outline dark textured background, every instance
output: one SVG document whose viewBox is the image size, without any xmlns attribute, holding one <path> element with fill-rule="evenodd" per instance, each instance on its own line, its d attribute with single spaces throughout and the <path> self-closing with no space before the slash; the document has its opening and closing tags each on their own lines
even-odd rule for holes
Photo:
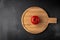
<svg viewBox="0 0 60 40">
<path fill-rule="evenodd" d="M 60 38 L 60 1 L 58 0 L 0 0 L 0 40 L 53 40 L 51 39 L 59 40 Z M 24 30 L 21 24 L 21 19 L 22 13 L 28 8 L 32 6 L 38 6 L 44 9 L 45 9 L 49 16 L 50 17 L 54 17 L 58 18 L 58 20 L 57 24 L 49 24 L 48 28 L 42 33 L 40 34 L 34 35 L 29 33 Z"/>
</svg>

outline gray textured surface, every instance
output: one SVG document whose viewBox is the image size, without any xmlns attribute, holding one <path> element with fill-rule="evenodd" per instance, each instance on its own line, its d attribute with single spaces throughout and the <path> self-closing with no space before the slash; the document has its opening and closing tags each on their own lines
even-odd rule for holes
<svg viewBox="0 0 60 40">
<path fill-rule="evenodd" d="M 48 0 L 50 1 L 46 0 L 47 1 L 43 0 L 39 1 L 39 0 L 38 1 L 34 0 L 33 1 L 21 0 L 0 0 L 0 40 L 29 40 L 30 39 L 31 40 L 35 38 L 40 38 L 40 36 L 42 40 L 47 34 L 48 36 L 52 34 L 53 35 L 54 34 L 53 29 L 56 33 L 55 34 L 56 36 L 60 36 L 60 26 L 59 28 L 60 24 L 60 22 L 59 20 L 57 24 L 55 24 L 51 25 L 51 23 L 47 31 L 41 35 L 40 34 L 38 35 L 33 35 L 28 33 L 22 28 L 21 21 L 21 16 L 25 9 L 26 9 L 31 6 L 39 6 L 45 9 L 48 13 L 49 17 L 58 17 L 56 18 L 60 19 L 60 9 L 59 2 L 57 1 L 52 0 L 54 1 L 52 1 Z"/>
</svg>

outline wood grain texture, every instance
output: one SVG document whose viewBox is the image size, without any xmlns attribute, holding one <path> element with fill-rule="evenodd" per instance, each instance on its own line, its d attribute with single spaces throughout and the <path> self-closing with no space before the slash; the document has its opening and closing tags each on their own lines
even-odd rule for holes
<svg viewBox="0 0 60 40">
<path fill-rule="evenodd" d="M 39 7 L 31 7 L 27 9 L 26 9 L 22 16 L 21 21 L 23 28 L 28 32 L 33 34 L 37 34 L 43 32 L 45 29 L 46 31 L 46 27 L 47 28 L 49 23 L 57 23 L 57 18 L 49 18 L 47 12 L 43 9 Z M 35 25 L 31 23 L 31 17 L 33 16 L 38 16 L 39 17 L 41 22 L 39 24 Z"/>
</svg>

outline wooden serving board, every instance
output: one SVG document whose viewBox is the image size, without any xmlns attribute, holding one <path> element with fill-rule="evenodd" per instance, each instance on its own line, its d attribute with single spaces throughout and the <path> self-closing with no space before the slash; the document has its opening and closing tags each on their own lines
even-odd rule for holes
<svg viewBox="0 0 60 40">
<path fill-rule="evenodd" d="M 47 12 L 43 9 L 39 7 L 37 7 L 33 6 L 35 7 L 31 7 L 27 9 L 26 9 L 22 15 L 21 22 L 24 29 L 28 32 L 33 34 L 37 34 L 43 32 L 45 29 L 46 31 L 46 27 L 47 28 L 49 23 L 57 23 L 57 18 L 49 18 Z M 39 17 L 41 22 L 40 23 L 35 25 L 31 23 L 31 17 L 33 16 L 38 16 Z"/>
</svg>

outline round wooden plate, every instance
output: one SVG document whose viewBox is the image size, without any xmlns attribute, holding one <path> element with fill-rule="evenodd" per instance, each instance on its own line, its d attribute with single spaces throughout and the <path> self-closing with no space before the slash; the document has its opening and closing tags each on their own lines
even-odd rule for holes
<svg viewBox="0 0 60 40">
<path fill-rule="evenodd" d="M 24 29 L 28 32 L 33 34 L 37 34 L 42 32 L 47 28 L 49 23 L 57 23 L 57 18 L 49 18 L 47 12 L 43 9 L 39 7 L 31 7 L 27 9 L 26 9 L 22 15 L 21 22 Z M 38 16 L 40 18 L 40 22 L 39 23 L 34 25 L 31 21 L 31 17 L 33 16 Z"/>
</svg>

